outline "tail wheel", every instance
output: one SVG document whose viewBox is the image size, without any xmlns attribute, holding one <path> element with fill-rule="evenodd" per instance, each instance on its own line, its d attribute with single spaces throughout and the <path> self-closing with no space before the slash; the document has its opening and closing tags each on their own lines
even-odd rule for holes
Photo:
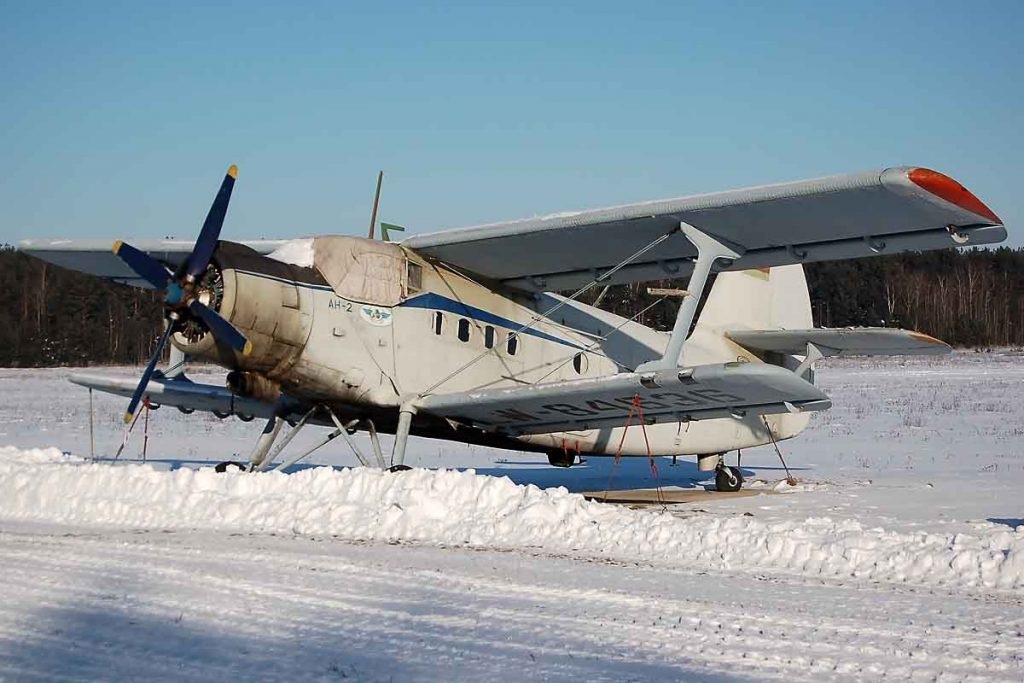
<svg viewBox="0 0 1024 683">
<path fill-rule="evenodd" d="M 735 492 L 741 489 L 743 482 L 742 474 L 738 468 L 722 465 L 716 471 L 715 482 L 717 491 L 722 492 Z"/>
</svg>

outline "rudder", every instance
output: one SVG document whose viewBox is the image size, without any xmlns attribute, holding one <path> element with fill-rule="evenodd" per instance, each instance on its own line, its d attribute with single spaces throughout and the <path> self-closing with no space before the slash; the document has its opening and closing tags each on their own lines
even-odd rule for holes
<svg viewBox="0 0 1024 683">
<path fill-rule="evenodd" d="M 769 268 L 719 273 L 699 317 L 695 330 L 720 334 L 726 330 L 753 329 L 761 330 L 774 329 L 807 329 L 813 326 L 809 293 L 802 265 L 797 264 Z"/>
</svg>

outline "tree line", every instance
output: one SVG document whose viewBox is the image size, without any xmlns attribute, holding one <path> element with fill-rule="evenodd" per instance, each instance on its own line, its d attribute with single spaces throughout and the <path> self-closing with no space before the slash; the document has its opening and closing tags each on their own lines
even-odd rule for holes
<svg viewBox="0 0 1024 683">
<path fill-rule="evenodd" d="M 159 295 L 154 291 L 114 284 L 80 273 L 64 269 L 28 256 L 7 245 L 0 247 L 0 290 L 5 294 L 0 301 L 0 367 L 25 367 L 102 364 L 134 364 L 146 361 L 162 328 L 162 317 Z"/>
<path fill-rule="evenodd" d="M 1024 346 L 1024 249 L 1004 248 L 994 249 L 946 250 L 807 264 L 805 268 L 815 325 L 822 327 L 870 326 L 905 328 L 930 334 L 958 347 Z M 640 323 L 662 330 L 670 330 L 674 322 L 678 303 L 668 300 L 655 304 L 658 298 L 647 293 L 647 287 L 686 288 L 686 279 L 612 286 L 602 300 L 601 307 L 630 318 L 651 305 L 649 310 L 638 318 Z"/>
<path fill-rule="evenodd" d="M 861 326 L 887 326 L 908 328 L 930 334 L 957 346 L 1024 346 L 1024 249 L 999 248 L 902 254 L 845 261 L 808 264 L 806 270 L 815 325 L 828 327 Z M 156 292 L 109 283 L 33 259 L 9 246 L 0 247 L 0 364 L 5 367 L 143 363 L 148 357 L 162 326 L 160 298 Z M 686 279 L 615 286 L 602 298 L 601 307 L 629 318 L 649 307 L 637 320 L 663 331 L 672 328 L 677 302 L 658 300 L 646 291 L 651 286 L 686 288 Z"/>
</svg>

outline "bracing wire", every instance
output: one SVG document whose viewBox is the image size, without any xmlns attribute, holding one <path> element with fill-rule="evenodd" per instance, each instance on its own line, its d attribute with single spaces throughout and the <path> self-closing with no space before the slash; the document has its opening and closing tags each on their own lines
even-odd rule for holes
<svg viewBox="0 0 1024 683">
<path fill-rule="evenodd" d="M 576 291 L 569 297 L 564 299 L 544 312 L 533 316 L 530 321 L 510 334 L 518 335 L 529 329 L 542 320 L 547 319 L 554 313 L 597 285 L 608 280 L 617 272 L 659 245 L 681 229 L 677 226 L 670 231 L 656 238 L 648 244 L 632 254 L 618 264 L 594 279 Z M 447 375 L 420 393 L 420 397 L 426 396 L 449 381 L 474 365 L 482 359 L 490 354 L 491 350 L 487 349 L 457 369 Z"/>
</svg>

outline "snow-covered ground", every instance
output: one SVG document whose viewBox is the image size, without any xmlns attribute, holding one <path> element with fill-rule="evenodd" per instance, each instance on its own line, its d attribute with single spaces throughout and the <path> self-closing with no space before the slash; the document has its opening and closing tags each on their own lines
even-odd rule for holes
<svg viewBox="0 0 1024 683">
<path fill-rule="evenodd" d="M 832 360 L 820 369 L 817 382 L 833 397 L 834 409 L 815 416 L 807 433 L 781 446 L 799 485 L 791 488 L 771 447 L 744 452 L 743 466 L 751 487 L 765 495 L 640 510 L 588 502 L 577 491 L 659 485 L 691 488 L 708 483 L 691 462 L 660 461 L 656 480 L 645 462 L 590 458 L 584 467 L 556 470 L 534 455 L 424 440 L 410 442 L 408 462 L 430 468 L 396 475 L 358 469 L 341 443 L 317 453 L 312 466 L 284 474 L 213 473 L 210 462 L 244 458 L 261 426 L 162 409 L 151 414 L 147 464 L 137 462 L 143 438 L 137 430 L 120 463 L 90 462 L 88 393 L 65 381 L 68 371 L 0 369 L 0 679 L 182 678 L 203 679 L 494 680 L 863 679 L 891 678 L 1023 680 L 1024 664 L 1024 355 L 962 352 L 943 359 Z M 108 458 L 120 443 L 123 400 L 96 394 L 96 453 Z M 310 429 L 292 444 L 312 443 L 323 431 Z"/>
</svg>

